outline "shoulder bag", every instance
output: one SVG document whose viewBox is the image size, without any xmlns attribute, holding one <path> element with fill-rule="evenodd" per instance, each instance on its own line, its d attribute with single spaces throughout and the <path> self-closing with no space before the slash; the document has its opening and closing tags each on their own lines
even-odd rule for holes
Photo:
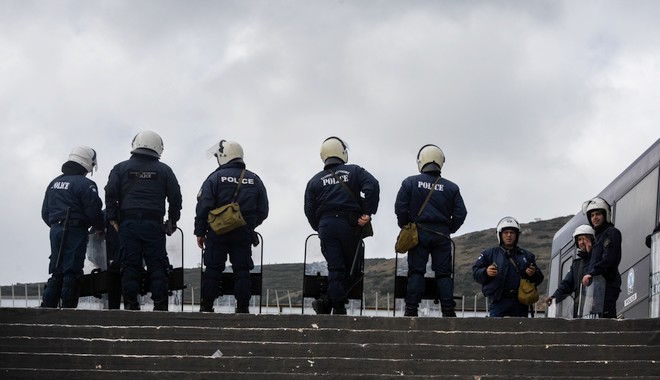
<svg viewBox="0 0 660 380">
<path fill-rule="evenodd" d="M 219 207 L 210 211 L 207 217 L 208 224 L 214 232 L 219 235 L 222 235 L 234 230 L 247 224 L 246 223 L 240 211 L 240 206 L 236 201 L 239 189 L 242 183 L 245 171 L 245 169 L 242 170 L 236 189 L 233 195 L 232 202 Z"/>
<path fill-rule="evenodd" d="M 529 306 L 534 304 L 540 299 L 536 285 L 527 279 L 523 278 L 516 264 L 513 259 L 509 255 L 509 260 L 510 260 L 515 270 L 520 276 L 520 282 L 518 290 L 518 300 L 521 304 Z"/>
<path fill-rule="evenodd" d="M 402 227 L 395 244 L 395 253 L 406 253 L 417 245 L 419 241 L 416 221 L 429 201 L 431 196 L 433 193 L 435 186 L 441 177 L 439 176 L 431 187 L 431 188 L 425 200 L 421 206 L 416 216 L 414 221 L 408 223 L 403 227 Z"/>
</svg>

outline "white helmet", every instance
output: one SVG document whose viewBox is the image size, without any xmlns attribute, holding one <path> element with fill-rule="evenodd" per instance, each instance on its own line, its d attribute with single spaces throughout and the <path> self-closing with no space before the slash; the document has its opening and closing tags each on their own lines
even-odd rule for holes
<svg viewBox="0 0 660 380">
<path fill-rule="evenodd" d="M 87 146 L 75 146 L 72 150 L 68 157 L 68 160 L 75 162 L 83 166 L 88 172 L 93 174 L 93 171 L 98 169 L 96 154 L 95 150 Z"/>
<path fill-rule="evenodd" d="M 322 160 L 324 164 L 337 163 L 346 163 L 348 160 L 348 144 L 344 142 L 344 141 L 337 137 L 328 137 L 322 144 L 320 154 Z"/>
<path fill-rule="evenodd" d="M 592 243 L 595 239 L 595 230 L 589 225 L 583 225 L 585 224 L 578 226 L 574 231 L 572 236 L 573 236 L 576 247 L 578 246 L 577 241 L 578 236 L 583 235 L 589 235 L 592 241 Z"/>
<path fill-rule="evenodd" d="M 501 234 L 504 229 L 512 229 L 516 230 L 516 235 L 515 244 L 517 244 L 521 231 L 520 225 L 516 219 L 512 217 L 508 216 L 503 218 L 499 221 L 497 225 L 496 230 L 498 241 L 501 245 Z"/>
<path fill-rule="evenodd" d="M 419 151 L 417 157 L 417 162 L 418 168 L 420 172 L 440 171 L 445 161 L 445 157 L 443 152 L 438 146 L 431 144 L 427 144 L 422 147 Z"/>
<path fill-rule="evenodd" d="M 131 153 L 137 153 L 149 155 L 160 159 L 164 147 L 162 139 L 158 134 L 152 131 L 147 130 L 138 133 L 134 138 L 132 142 L 132 149 Z"/>
<path fill-rule="evenodd" d="M 241 145 L 233 141 L 221 140 L 219 143 L 215 144 L 207 150 L 207 157 L 215 156 L 217 160 L 219 166 L 226 164 L 231 161 L 235 160 L 243 162 L 244 153 Z"/>
<path fill-rule="evenodd" d="M 594 198 L 589 200 L 583 203 L 582 208 L 582 212 L 586 215 L 590 225 L 591 225 L 591 219 L 590 215 L 592 211 L 599 210 L 605 215 L 607 223 L 611 223 L 611 208 L 608 202 L 603 199 L 599 197 Z"/>
</svg>

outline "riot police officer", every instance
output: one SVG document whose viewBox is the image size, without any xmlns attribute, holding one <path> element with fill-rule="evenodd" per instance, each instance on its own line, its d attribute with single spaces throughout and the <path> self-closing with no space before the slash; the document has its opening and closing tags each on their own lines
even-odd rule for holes
<svg viewBox="0 0 660 380">
<path fill-rule="evenodd" d="M 472 268 L 473 276 L 476 281 L 481 284 L 483 294 L 490 299 L 489 317 L 527 317 L 528 307 L 518 301 L 518 290 L 522 276 L 537 286 L 543 281 L 544 276 L 541 270 L 537 267 L 534 254 L 518 246 L 519 237 L 522 231 L 519 223 L 515 218 L 508 216 L 501 219 L 497 224 L 496 229 L 499 245 L 484 250 L 477 259 Z"/>
<path fill-rule="evenodd" d="M 348 164 L 348 144 L 338 137 L 329 137 L 322 143 L 320 155 L 324 165 L 324 169 L 312 177 L 306 187 L 304 198 L 304 211 L 310 225 L 319 235 L 322 253 L 326 260 L 328 268 L 328 303 L 323 298 L 313 302 L 316 313 L 346 314 L 347 289 L 356 279 L 349 276 L 356 250 L 361 239 L 362 229 L 371 221 L 372 215 L 376 213 L 379 201 L 379 183 L 366 169 L 354 164 Z"/>
<path fill-rule="evenodd" d="M 408 276 L 405 316 L 417 316 L 419 303 L 425 290 L 424 278 L 429 254 L 432 260 L 432 269 L 435 273 L 437 294 L 444 317 L 455 317 L 455 302 L 453 298 L 453 289 L 452 242 L 449 235 L 457 231 L 467 217 L 467 211 L 458 186 L 440 175 L 445 159 L 444 153 L 437 145 L 426 144 L 418 152 L 416 160 L 420 174 L 407 177 L 402 183 L 395 200 L 395 211 L 399 228 L 411 222 L 417 223 L 419 243 L 409 251 L 407 256 L 408 268 Z"/>
<path fill-rule="evenodd" d="M 580 225 L 573 232 L 574 243 L 577 250 L 577 257 L 573 261 L 569 270 L 553 294 L 545 299 L 545 303 L 550 306 L 554 298 L 559 303 L 569 296 L 573 296 L 574 303 L 573 312 L 573 317 L 577 319 L 579 312 L 580 298 L 583 296 L 580 291 L 581 287 L 582 279 L 588 271 L 592 248 L 595 241 L 595 230 L 589 225 Z"/>
<path fill-rule="evenodd" d="M 223 140 L 209 149 L 208 153 L 216 157 L 219 166 L 203 183 L 197 198 L 194 232 L 199 247 L 204 250 L 204 264 L 206 268 L 202 281 L 200 312 L 213 312 L 213 303 L 218 296 L 221 283 L 221 275 L 224 270 L 228 256 L 231 263 L 234 276 L 234 293 L 236 300 L 236 313 L 248 313 L 251 288 L 250 270 L 254 268 L 251 245 L 259 243 L 254 229 L 263 223 L 269 212 L 269 205 L 265 186 L 258 175 L 246 169 L 243 149 L 237 142 Z M 232 202 L 239 203 L 241 213 L 246 224 L 221 235 L 209 227 L 208 218 L 209 211 Z"/>
<path fill-rule="evenodd" d="M 608 202 L 598 196 L 583 203 L 582 209 L 590 224 L 595 229 L 595 242 L 592 249 L 589 267 L 586 275 L 582 278 L 583 285 L 588 286 L 592 281 L 593 277 L 601 275 L 605 280 L 605 289 L 603 309 L 601 317 L 606 318 L 616 318 L 616 302 L 619 296 L 621 289 L 621 276 L 618 270 L 618 267 L 621 260 L 621 249 L 622 239 L 621 232 L 614 225 L 611 221 L 611 208 Z"/>
<path fill-rule="evenodd" d="M 141 277 L 144 270 L 143 263 L 146 263 L 146 274 L 149 278 L 151 297 L 154 302 L 154 310 L 168 311 L 168 271 L 170 266 L 166 250 L 166 235 L 163 220 L 166 216 L 172 224 L 172 228 L 176 230 L 176 223 L 179 219 L 182 206 L 182 197 L 179 183 L 172 169 L 160 160 L 164 147 L 161 137 L 153 131 L 142 131 L 135 136 L 132 142 L 131 158 L 116 165 L 111 170 L 105 190 L 106 206 L 106 217 L 118 232 L 121 256 L 122 290 L 125 310 L 139 310 L 138 295 L 140 291 Z M 169 204 L 167 213 L 165 207 L 166 199 Z"/>
<path fill-rule="evenodd" d="M 61 306 L 65 308 L 77 308 L 80 289 L 78 283 L 83 274 L 83 269 L 88 239 L 88 227 L 93 227 L 98 235 L 104 237 L 104 227 L 102 202 L 99 196 L 96 183 L 86 177 L 87 173 L 92 173 L 97 167 L 96 151 L 86 146 L 78 146 L 73 148 L 62 168 L 62 174 L 51 181 L 47 188 L 42 207 L 42 219 L 50 228 L 51 251 L 49 269 L 50 277 L 46 285 L 41 306 L 51 308 L 57 307 L 61 299 Z"/>
</svg>

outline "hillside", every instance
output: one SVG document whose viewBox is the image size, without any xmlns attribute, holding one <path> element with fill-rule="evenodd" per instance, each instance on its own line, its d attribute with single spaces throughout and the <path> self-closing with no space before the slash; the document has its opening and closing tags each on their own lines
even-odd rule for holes
<svg viewBox="0 0 660 380">
<path fill-rule="evenodd" d="M 471 297 L 476 293 L 480 292 L 480 287 L 473 279 L 471 273 L 471 267 L 482 250 L 497 244 L 495 229 L 491 229 L 465 234 L 453 238 L 456 249 L 455 272 L 455 295 Z M 297 263 L 293 264 L 278 264 L 264 265 L 262 270 L 264 303 L 267 289 L 270 294 L 270 304 L 274 304 L 274 295 L 276 291 L 281 304 L 288 304 L 289 294 L 294 304 L 299 304 L 302 291 L 303 275 L 303 263 Z M 542 271 L 548 275 L 552 240 L 556 231 L 560 229 L 573 215 L 522 224 L 523 233 L 520 240 L 520 246 L 536 254 L 538 264 Z M 376 291 L 379 295 L 381 306 L 384 298 L 387 294 L 394 295 L 394 276 L 395 258 L 371 258 L 365 261 L 365 276 L 364 280 L 365 304 L 372 307 L 375 301 Z M 196 305 L 199 301 L 200 273 L 200 268 L 185 269 L 184 281 L 187 285 L 184 296 L 185 300 L 189 301 L 194 294 Z M 10 286 L 2 286 L 2 298 L 8 298 L 12 293 Z M 30 296 L 37 296 L 37 286 L 33 284 L 28 284 Z M 542 294 L 546 292 L 547 284 L 545 281 L 540 288 Z"/>
</svg>

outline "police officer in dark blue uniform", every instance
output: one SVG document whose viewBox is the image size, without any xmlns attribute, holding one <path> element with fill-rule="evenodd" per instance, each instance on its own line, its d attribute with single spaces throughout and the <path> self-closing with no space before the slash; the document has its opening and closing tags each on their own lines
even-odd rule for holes
<svg viewBox="0 0 660 380">
<path fill-rule="evenodd" d="M 590 224 L 595 229 L 595 242 L 592 249 L 590 262 L 588 271 L 582 280 L 584 286 L 590 285 L 594 276 L 602 276 L 605 280 L 605 289 L 603 311 L 600 317 L 605 318 L 617 318 L 616 305 L 621 289 L 621 276 L 618 269 L 621 259 L 621 251 L 622 239 L 621 232 L 614 225 L 611 221 L 611 209 L 609 203 L 601 198 L 597 197 L 584 202 L 582 209 L 586 216 Z"/>
<path fill-rule="evenodd" d="M 427 144 L 420 149 L 417 156 L 419 174 L 407 177 L 402 183 L 395 202 L 395 211 L 399 228 L 411 222 L 416 222 L 419 240 L 419 244 L 407 253 L 408 275 L 405 316 L 417 316 L 419 304 L 424 292 L 425 283 L 424 279 L 429 253 L 432 260 L 432 269 L 435 273 L 437 293 L 444 317 L 455 317 L 455 302 L 453 298 L 453 288 L 452 243 L 449 235 L 457 231 L 464 222 L 467 215 L 467 211 L 458 186 L 440 175 L 445 159 L 444 153 L 437 145 Z"/>
<path fill-rule="evenodd" d="M 544 276 L 536 264 L 534 254 L 517 246 L 521 230 L 520 225 L 514 217 L 506 217 L 501 219 L 496 228 L 499 245 L 485 250 L 480 255 L 472 267 L 473 276 L 476 281 L 481 284 L 483 294 L 490 299 L 489 316 L 494 317 L 528 317 L 528 307 L 518 301 L 518 290 L 522 276 L 538 286 L 543 281 Z"/>
<path fill-rule="evenodd" d="M 88 228 L 92 226 L 100 237 L 104 237 L 104 225 L 101 199 L 98 194 L 96 183 L 85 176 L 97 168 L 96 151 L 86 146 L 76 146 L 71 152 L 66 162 L 62 166 L 62 175 L 58 176 L 48 185 L 42 207 L 42 219 L 50 228 L 51 251 L 49 269 L 51 276 L 46 284 L 41 307 L 56 308 L 61 299 L 63 308 L 77 308 L 79 294 L 79 280 L 82 276 L 88 238 Z"/>
<path fill-rule="evenodd" d="M 154 310 L 168 311 L 168 271 L 170 266 L 166 250 L 166 232 L 164 228 L 163 219 L 166 214 L 165 205 L 166 199 L 169 204 L 167 216 L 172 223 L 172 228 L 176 230 L 176 223 L 179 219 L 182 206 L 182 197 L 180 187 L 176 177 L 171 168 L 159 160 L 163 150 L 163 142 L 159 135 L 151 131 L 142 131 L 136 135 L 132 142 L 131 158 L 118 164 L 111 170 L 105 190 L 106 206 L 106 217 L 119 234 L 122 280 L 122 290 L 124 301 L 124 308 L 130 310 L 139 310 L 138 295 L 140 291 L 141 276 L 144 270 L 143 263 L 146 263 L 146 271 L 150 281 L 151 298 L 154 302 Z"/>
<path fill-rule="evenodd" d="M 250 270 L 254 268 L 252 257 L 252 245 L 258 244 L 255 228 L 263 223 L 269 212 L 269 203 L 265 187 L 258 175 L 246 169 L 242 147 L 236 142 L 223 140 L 209 149 L 208 153 L 216 157 L 219 166 L 203 183 L 197 197 L 197 201 L 194 232 L 199 247 L 204 250 L 204 264 L 206 268 L 202 281 L 200 312 L 213 312 L 213 303 L 218 296 L 221 283 L 221 275 L 224 270 L 228 256 L 231 263 L 234 276 L 234 294 L 236 301 L 235 313 L 249 313 L 249 302 L 252 293 Z M 208 215 L 210 211 L 233 201 L 237 202 L 246 225 L 219 235 L 209 226 Z"/>
<path fill-rule="evenodd" d="M 581 291 L 582 279 L 588 270 L 593 245 L 595 241 L 595 231 L 590 225 L 580 225 L 574 231 L 573 236 L 575 245 L 577 249 L 577 256 L 573 261 L 569 270 L 553 294 L 545 299 L 545 303 L 550 306 L 554 298 L 559 303 L 571 295 L 574 301 L 573 308 L 573 317 L 577 318 L 580 312 L 579 305 L 585 303 L 581 299 L 583 295 Z"/>
<path fill-rule="evenodd" d="M 324 163 L 324 170 L 316 174 L 307 184 L 304 199 L 304 211 L 310 225 L 319 235 L 322 253 L 327 261 L 328 269 L 328 287 L 329 305 L 321 299 L 314 301 L 313 305 L 316 313 L 326 313 L 331 310 L 333 314 L 346 314 L 347 288 L 354 279 L 349 278 L 351 268 L 362 233 L 362 229 L 371 221 L 371 216 L 376 213 L 379 201 L 379 183 L 368 171 L 358 165 L 348 164 L 348 145 L 338 137 L 330 137 L 321 144 L 321 158 Z"/>
</svg>

